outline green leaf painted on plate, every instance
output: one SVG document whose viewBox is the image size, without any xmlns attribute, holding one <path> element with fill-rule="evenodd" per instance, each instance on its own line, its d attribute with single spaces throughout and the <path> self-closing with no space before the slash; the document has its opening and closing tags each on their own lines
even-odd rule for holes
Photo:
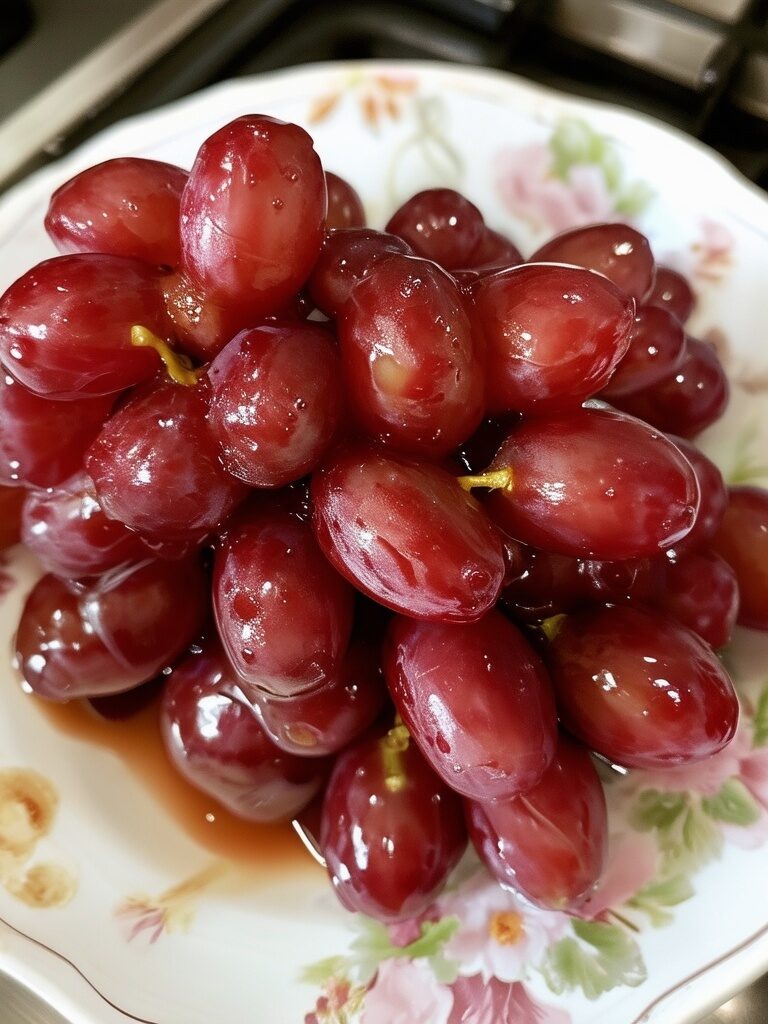
<svg viewBox="0 0 768 1024">
<path fill-rule="evenodd" d="M 654 927 L 660 927 L 671 922 L 673 917 L 668 908 L 676 906 L 692 897 L 695 891 L 689 879 L 683 875 L 675 875 L 665 879 L 651 881 L 643 887 L 627 902 L 627 906 L 645 913 Z"/>
<path fill-rule="evenodd" d="M 359 934 L 350 945 L 350 954 L 346 962 L 353 965 L 355 976 L 362 982 L 368 981 L 376 972 L 380 963 L 384 960 L 398 958 L 417 959 L 422 958 L 427 959 L 440 980 L 454 980 L 458 967 L 444 956 L 443 948 L 460 924 L 457 917 L 446 917 L 434 922 L 423 922 L 420 927 L 420 936 L 408 945 L 398 946 L 391 942 L 386 927 L 372 919 L 360 918 L 358 922 Z"/>
<path fill-rule="evenodd" d="M 759 420 L 755 418 L 750 421 L 739 434 L 736 440 L 734 450 L 734 461 L 731 469 L 727 476 L 727 482 L 732 486 L 749 484 L 764 483 L 768 477 L 768 464 L 764 463 L 763 445 L 760 440 L 761 428 Z"/>
<path fill-rule="evenodd" d="M 744 784 L 737 778 L 732 778 L 725 781 L 716 795 L 702 799 L 702 809 L 713 819 L 735 825 L 747 827 L 755 823 L 760 818 L 760 809 Z"/>
<path fill-rule="evenodd" d="M 556 177 L 566 180 L 572 166 L 594 162 L 593 156 L 595 149 L 595 134 L 587 123 L 579 119 L 569 119 L 559 121 L 549 140 L 552 157 L 551 173 Z"/>
<path fill-rule="evenodd" d="M 574 936 L 561 939 L 550 948 L 541 971 L 550 990 L 558 995 L 579 988 L 590 1001 L 619 985 L 634 987 L 646 980 L 647 972 L 639 946 L 630 934 L 618 926 L 599 922 L 589 922 L 574 919 L 572 923 Z"/>
<path fill-rule="evenodd" d="M 665 830 L 671 827 L 684 811 L 688 802 L 688 795 L 684 793 L 658 791 L 654 789 L 648 789 L 641 792 L 636 803 L 631 812 L 630 823 L 638 831 L 646 832 L 654 830 Z"/>
<path fill-rule="evenodd" d="M 349 968 L 349 958 L 342 956 L 331 956 L 304 967 L 299 976 L 300 981 L 313 986 L 322 986 L 331 978 L 341 975 Z"/>
<path fill-rule="evenodd" d="M 723 838 L 714 816 L 703 808 L 701 798 L 688 792 L 665 792 L 651 789 L 642 791 L 630 813 L 630 824 L 641 832 L 654 832 L 662 858 L 661 876 L 665 878 L 679 874 L 690 874 L 721 853 Z"/>
<path fill-rule="evenodd" d="M 629 217 L 636 216 L 644 211 L 651 201 L 654 195 L 653 189 L 645 183 L 637 181 L 628 186 L 617 198 L 614 206 L 615 211 Z"/>
<path fill-rule="evenodd" d="M 752 740 L 754 747 L 760 747 L 768 745 L 768 684 L 762 691 L 758 699 L 754 715 L 752 720 L 753 734 Z"/>
</svg>

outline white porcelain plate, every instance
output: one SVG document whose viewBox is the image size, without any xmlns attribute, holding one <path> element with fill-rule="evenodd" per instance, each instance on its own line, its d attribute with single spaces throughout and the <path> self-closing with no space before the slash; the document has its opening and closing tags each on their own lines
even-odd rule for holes
<svg viewBox="0 0 768 1024">
<path fill-rule="evenodd" d="M 730 749 L 694 769 L 634 774 L 610 784 L 611 860 L 592 922 L 536 911 L 500 889 L 469 859 L 425 920 L 391 931 L 339 909 L 322 872 L 287 831 L 242 834 L 203 801 L 190 804 L 180 787 L 173 788 L 155 743 L 145 737 L 147 722 L 93 726 L 77 708 L 52 716 L 22 693 L 9 667 L 0 670 L 0 919 L 0 966 L 39 991 L 76 1024 L 105 1024 L 132 1019 L 160 1024 L 637 1024 L 682 1024 L 697 1018 L 768 966 L 768 638 L 742 630 L 726 655 L 743 697 L 742 725 Z M 525 253 L 556 231 L 590 221 L 629 218 L 651 237 L 657 258 L 688 273 L 699 296 L 690 330 L 715 342 L 734 384 L 729 413 L 700 440 L 731 481 L 768 483 L 768 346 L 765 339 L 765 283 L 768 272 L 768 202 L 719 158 L 665 127 L 619 109 L 562 96 L 495 72 L 426 64 L 319 65 L 226 84 L 115 127 L 13 190 L 0 205 L 0 287 L 54 251 L 41 226 L 51 189 L 90 164 L 116 155 L 142 155 L 190 166 L 200 141 L 232 117 L 255 110 L 298 122 L 311 132 L 326 167 L 347 177 L 364 197 L 371 223 L 379 226 L 403 199 L 425 186 L 448 185 L 462 190 L 481 207 L 489 224 L 510 234 Z M 1 641 L 6 651 L 35 566 L 19 551 L 7 560 Z"/>
</svg>

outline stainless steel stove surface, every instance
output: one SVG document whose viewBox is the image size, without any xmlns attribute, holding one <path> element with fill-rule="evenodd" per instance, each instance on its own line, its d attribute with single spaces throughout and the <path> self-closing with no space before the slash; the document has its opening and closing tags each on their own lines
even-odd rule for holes
<svg viewBox="0 0 768 1024">
<path fill-rule="evenodd" d="M 768 189 L 768 0 L 433 0 L 341 2 L 334 0 L 4 0 L 0 14 L 0 189 L 117 120 L 173 100 L 220 80 L 312 61 L 363 58 L 409 58 L 436 59 L 501 68 L 560 89 L 621 104 L 652 114 L 718 149 L 759 185 Z M 63 1019 L 13 983 L 0 977 L 1 1024 L 62 1024 Z M 768 975 L 708 1017 L 702 1024 L 765 1024 L 768 1020 Z"/>
</svg>

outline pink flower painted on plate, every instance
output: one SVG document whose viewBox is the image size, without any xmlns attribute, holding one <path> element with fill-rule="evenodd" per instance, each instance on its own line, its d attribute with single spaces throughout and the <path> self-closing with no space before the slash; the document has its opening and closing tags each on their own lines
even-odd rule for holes
<svg viewBox="0 0 768 1024">
<path fill-rule="evenodd" d="M 602 917 L 612 908 L 619 907 L 632 897 L 644 886 L 654 878 L 658 869 L 658 851 L 656 843 L 647 835 L 633 832 L 612 834 L 610 838 L 608 861 L 602 877 L 593 895 L 585 906 L 583 916 L 592 919 Z"/>
<path fill-rule="evenodd" d="M 451 990 L 445 985 L 438 982 L 430 965 L 422 959 L 414 960 L 396 958 L 382 961 L 373 984 L 366 994 L 362 1014 L 362 1024 L 448 1024 L 453 1002 Z"/>
<path fill-rule="evenodd" d="M 722 224 L 707 218 L 701 220 L 701 237 L 691 245 L 694 260 L 692 271 L 693 276 L 712 283 L 720 282 L 731 267 L 735 240 L 731 231 Z"/>
<path fill-rule="evenodd" d="M 447 1024 L 571 1024 L 571 1016 L 565 1010 L 535 1002 L 521 982 L 507 984 L 495 978 L 485 981 L 480 974 L 469 977 L 459 977 L 452 986 L 454 1004 Z"/>
</svg>

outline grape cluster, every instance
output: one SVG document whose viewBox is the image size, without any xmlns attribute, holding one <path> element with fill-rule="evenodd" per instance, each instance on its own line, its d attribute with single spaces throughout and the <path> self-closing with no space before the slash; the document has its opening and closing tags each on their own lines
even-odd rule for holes
<svg viewBox="0 0 768 1024">
<path fill-rule="evenodd" d="M 724 412 L 729 386 L 713 348 L 684 333 L 695 297 L 683 276 L 655 264 L 647 239 L 625 224 L 602 224 L 562 233 L 525 260 L 512 242 L 487 226 L 477 206 L 449 188 L 421 192 L 396 211 L 383 232 L 366 228 L 360 199 L 343 179 L 324 171 L 306 131 L 265 116 L 248 114 L 225 126 L 202 145 L 191 171 L 149 160 L 117 158 L 82 172 L 54 193 L 44 224 L 61 255 L 30 269 L 0 299 L 0 542 L 13 543 L 16 528 L 46 571 L 25 602 L 15 652 L 27 689 L 48 700 L 100 699 L 163 679 L 159 716 L 169 757 L 189 781 L 250 822 L 290 818 L 324 792 L 320 845 L 341 903 L 391 922 L 424 912 L 471 839 L 491 873 L 539 905 L 580 912 L 605 865 L 606 800 L 591 753 L 624 768 L 680 765 L 709 757 L 727 744 L 737 728 L 738 700 L 715 650 L 727 643 L 735 622 L 768 629 L 768 493 L 750 487 L 727 490 L 717 469 L 689 440 Z"/>
</svg>

